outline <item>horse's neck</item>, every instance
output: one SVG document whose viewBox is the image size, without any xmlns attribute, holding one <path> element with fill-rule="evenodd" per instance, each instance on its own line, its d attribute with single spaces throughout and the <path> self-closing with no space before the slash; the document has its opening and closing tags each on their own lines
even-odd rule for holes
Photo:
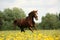
<svg viewBox="0 0 60 40">
<path fill-rule="evenodd" d="M 34 22 L 34 18 L 30 16 L 28 16 L 27 19 L 32 20 L 30 21 Z"/>
</svg>

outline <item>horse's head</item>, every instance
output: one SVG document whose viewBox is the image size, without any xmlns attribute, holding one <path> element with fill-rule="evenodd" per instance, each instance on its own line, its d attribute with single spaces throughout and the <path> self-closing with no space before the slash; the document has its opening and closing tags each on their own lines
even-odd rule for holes
<svg viewBox="0 0 60 40">
<path fill-rule="evenodd" d="M 38 15 L 37 10 L 34 10 L 30 12 L 29 15 L 29 16 L 34 17 L 37 21 L 38 19 L 37 13 Z"/>
</svg>

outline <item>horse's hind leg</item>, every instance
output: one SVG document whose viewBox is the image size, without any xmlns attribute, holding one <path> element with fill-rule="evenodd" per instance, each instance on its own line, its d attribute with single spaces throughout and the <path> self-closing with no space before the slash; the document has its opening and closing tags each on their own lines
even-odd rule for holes
<svg viewBox="0 0 60 40">
<path fill-rule="evenodd" d="M 25 32 L 24 28 L 20 28 L 21 30 L 21 32 Z"/>
<path fill-rule="evenodd" d="M 13 24 L 14 28 L 14 30 L 16 30 L 17 22 L 17 20 L 14 20 Z"/>
<path fill-rule="evenodd" d="M 36 25 L 33 26 L 35 30 L 37 30 Z"/>
<path fill-rule="evenodd" d="M 24 29 L 21 29 L 21 32 L 25 32 Z"/>
</svg>

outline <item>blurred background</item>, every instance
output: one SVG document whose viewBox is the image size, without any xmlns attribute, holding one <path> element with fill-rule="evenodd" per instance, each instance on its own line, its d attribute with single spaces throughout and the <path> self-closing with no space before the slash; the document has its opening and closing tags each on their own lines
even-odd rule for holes
<svg viewBox="0 0 60 40">
<path fill-rule="evenodd" d="M 0 30 L 13 30 L 14 26 L 13 28 L 13 20 L 17 19 L 18 17 L 18 19 L 22 18 L 26 18 L 24 17 L 28 16 L 28 13 L 33 10 L 38 10 L 38 18 L 39 20 L 38 21 L 34 20 L 36 22 L 36 26 L 38 30 L 41 29 L 60 29 L 60 0 L 0 0 Z M 16 26 L 16 30 L 19 30 L 18 26 L 17 28 Z"/>
<path fill-rule="evenodd" d="M 9 8 L 4 9 L 4 11 L 1 11 L 0 9 L 0 30 L 13 30 L 14 29 L 13 22 L 15 19 L 19 19 L 24 18 L 26 17 L 25 10 L 24 12 L 22 8 L 18 8 L 14 7 L 13 9 L 9 9 Z M 42 16 L 41 20 L 43 21 L 39 22 L 36 22 L 36 26 L 38 30 L 41 29 L 60 29 L 60 13 L 56 14 L 45 13 L 47 14 L 44 16 Z M 17 28 L 16 26 L 16 30 L 19 30 L 18 26 Z"/>
</svg>

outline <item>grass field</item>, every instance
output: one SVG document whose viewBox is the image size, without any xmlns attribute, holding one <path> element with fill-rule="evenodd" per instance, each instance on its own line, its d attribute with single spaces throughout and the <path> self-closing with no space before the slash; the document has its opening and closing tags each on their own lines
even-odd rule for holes
<svg viewBox="0 0 60 40">
<path fill-rule="evenodd" d="M 27 32 L 20 32 L 20 30 L 15 30 L 17 31 L 0 31 L 0 40 L 60 40 L 60 30 L 35 30 L 37 31 L 34 30 L 33 34 L 31 31 L 27 30 L 25 31 Z"/>
</svg>

